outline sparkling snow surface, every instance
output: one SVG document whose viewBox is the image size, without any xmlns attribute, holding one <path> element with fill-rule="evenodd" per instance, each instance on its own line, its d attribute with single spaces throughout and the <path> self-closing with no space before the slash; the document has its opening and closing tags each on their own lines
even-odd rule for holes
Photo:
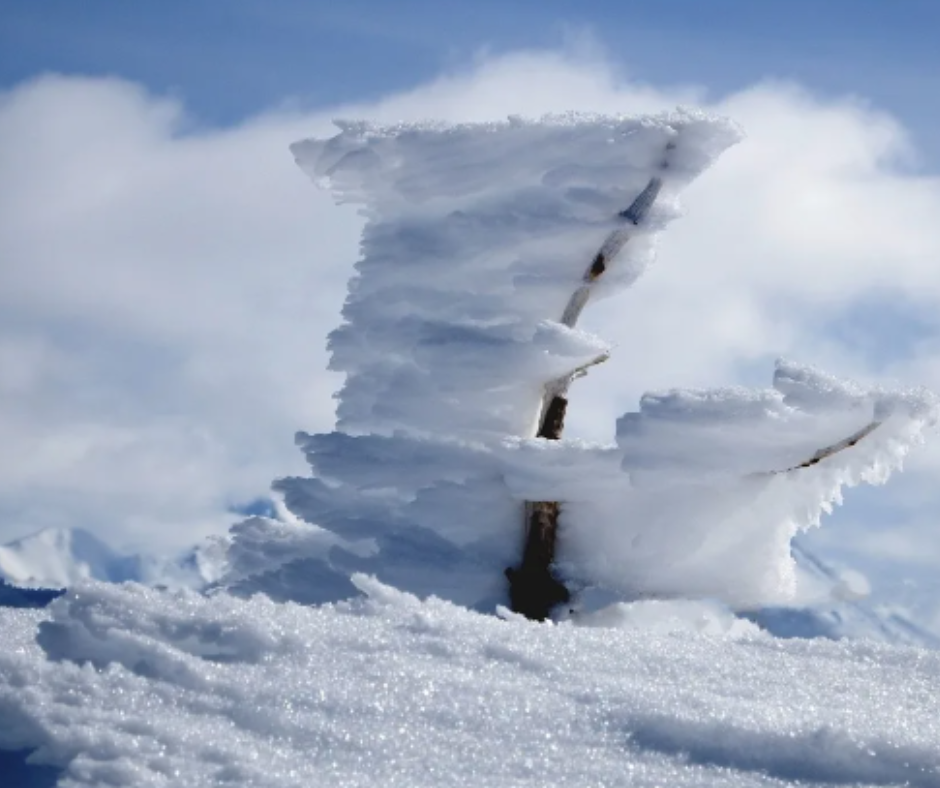
<svg viewBox="0 0 940 788">
<path fill-rule="evenodd" d="M 7 647 L 0 655 L 0 746 L 13 749 L 39 747 L 32 760 L 65 768 L 62 786 L 408 786 L 765 786 L 792 783 L 940 786 L 940 653 L 832 641 L 779 641 L 695 603 L 640 603 L 622 608 L 614 629 L 499 620 L 435 600 L 423 602 L 358 574 L 353 580 L 369 597 L 323 608 L 275 603 L 259 596 L 245 602 L 223 594 L 206 599 L 190 592 L 162 593 L 137 586 L 83 585 L 42 611 L 0 611 Z M 38 644 L 33 640 L 36 620 L 45 612 Z"/>
</svg>

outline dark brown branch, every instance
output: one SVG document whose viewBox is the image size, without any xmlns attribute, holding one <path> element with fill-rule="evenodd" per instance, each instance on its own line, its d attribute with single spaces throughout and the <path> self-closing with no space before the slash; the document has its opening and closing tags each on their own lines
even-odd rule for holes
<svg viewBox="0 0 940 788">
<path fill-rule="evenodd" d="M 528 502 L 526 506 L 526 538 L 522 562 L 518 569 L 507 568 L 506 574 L 510 584 L 510 601 L 512 610 L 534 620 L 546 620 L 555 606 L 569 601 L 570 597 L 568 590 L 553 574 L 552 567 L 554 560 L 560 504 L 556 502 Z M 546 409 L 537 437 L 558 441 L 562 433 L 568 400 L 561 396 L 554 396 Z"/>
<path fill-rule="evenodd" d="M 884 422 L 876 420 L 871 422 L 867 425 L 846 438 L 828 446 L 822 448 L 815 452 L 812 457 L 793 466 L 783 469 L 760 473 L 759 476 L 778 475 L 811 467 L 831 456 L 854 446 L 880 426 Z"/>
<path fill-rule="evenodd" d="M 525 511 L 525 543 L 522 560 L 518 568 L 507 568 L 506 573 L 510 587 L 510 601 L 512 610 L 534 620 L 548 619 L 554 607 L 570 601 L 569 591 L 553 572 L 559 517 L 561 506 L 557 501 L 526 502 Z M 592 287 L 633 235 L 633 229 L 643 221 L 660 192 L 663 179 L 653 176 L 628 209 L 618 215 L 624 223 L 610 233 L 582 276 L 582 283 L 571 296 L 560 321 L 571 329 L 590 298 Z M 569 374 L 546 384 L 536 437 L 552 440 L 561 439 L 568 402 L 567 392 L 572 380 L 586 373 L 588 367 L 606 360 L 606 353 Z M 669 165 L 665 159 L 662 163 L 663 170 Z M 675 146 L 669 142 L 666 153 Z"/>
</svg>

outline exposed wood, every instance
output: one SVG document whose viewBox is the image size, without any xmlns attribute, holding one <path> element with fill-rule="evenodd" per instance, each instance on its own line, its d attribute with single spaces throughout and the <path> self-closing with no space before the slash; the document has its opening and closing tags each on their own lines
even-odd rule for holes
<svg viewBox="0 0 940 788">
<path fill-rule="evenodd" d="M 568 401 L 565 397 L 555 395 L 552 399 L 545 413 L 544 419 L 540 427 L 537 437 L 553 440 L 558 440 L 563 430 Z"/>
<path fill-rule="evenodd" d="M 563 398 L 567 404 L 567 394 L 571 384 L 575 380 L 586 375 L 589 368 L 604 362 L 609 358 L 609 353 L 604 352 L 588 362 L 573 370 L 569 373 L 547 383 L 544 388 L 537 431 L 537 437 L 547 438 L 549 431 L 546 424 L 550 417 L 550 411 L 553 401 L 557 398 Z M 556 436 L 549 439 L 558 440 L 561 436 L 562 428 L 558 428 Z"/>
<path fill-rule="evenodd" d="M 510 587 L 510 601 L 512 610 L 534 620 L 544 620 L 550 617 L 553 608 L 569 601 L 570 595 L 566 587 L 555 575 L 553 570 L 561 504 L 556 501 L 526 502 L 525 509 L 525 542 L 522 561 L 518 568 L 507 568 L 506 573 Z M 569 299 L 560 322 L 570 328 L 574 326 L 590 297 L 593 286 L 634 234 L 632 230 L 642 222 L 659 194 L 663 183 L 661 177 L 653 176 L 631 206 L 617 215 L 622 223 L 609 234 L 582 276 L 582 282 Z M 567 393 L 572 381 L 586 374 L 588 368 L 607 359 L 609 355 L 605 353 L 568 374 L 545 384 L 536 437 L 552 440 L 561 439 L 568 402 Z M 669 164 L 665 158 L 661 165 L 664 170 Z M 675 146 L 670 142 L 666 148 L 667 153 Z"/>
<path fill-rule="evenodd" d="M 875 420 L 846 438 L 816 451 L 810 458 L 791 467 L 757 474 L 761 476 L 778 475 L 814 466 L 823 460 L 846 449 L 853 447 L 860 441 L 869 435 L 884 422 Z"/>
<path fill-rule="evenodd" d="M 569 601 L 570 595 L 565 585 L 556 578 L 552 570 L 554 559 L 559 507 L 558 502 L 531 502 L 526 504 L 527 535 L 522 562 L 517 569 L 509 568 L 505 572 L 509 581 L 511 609 L 533 620 L 544 620 L 549 618 L 554 607 Z"/>
</svg>

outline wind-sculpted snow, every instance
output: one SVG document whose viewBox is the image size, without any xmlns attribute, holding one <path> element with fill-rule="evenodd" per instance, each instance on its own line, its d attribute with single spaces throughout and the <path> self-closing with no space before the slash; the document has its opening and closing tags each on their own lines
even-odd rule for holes
<svg viewBox="0 0 940 788">
<path fill-rule="evenodd" d="M 33 750 L 32 763 L 56 767 L 63 786 L 325 786 L 619 786 L 658 786 L 903 785 L 924 788 L 940 786 L 940 653 L 833 641 L 778 641 L 710 606 L 691 602 L 640 602 L 605 611 L 602 629 L 484 616 L 439 600 L 422 601 L 358 574 L 352 580 L 366 596 L 337 606 L 279 605 L 260 595 L 248 600 L 91 583 L 76 588 L 41 612 L 0 609 L 0 623 L 8 646 L 0 653 L 0 749 Z"/>
<path fill-rule="evenodd" d="M 797 533 L 819 524 L 821 516 L 840 503 L 843 487 L 884 483 L 937 419 L 938 400 L 930 391 L 866 389 L 798 365 L 780 362 L 771 388 L 766 390 L 724 389 L 705 391 L 676 391 L 644 396 L 639 412 L 626 414 L 618 421 L 616 459 L 630 481 L 579 493 L 575 473 L 562 474 L 552 482 L 566 502 L 564 556 L 573 574 L 629 594 L 716 596 L 737 606 L 750 607 L 788 600 L 796 589 L 789 544 Z M 810 464 L 817 450 L 864 432 L 854 445 Z"/>
<path fill-rule="evenodd" d="M 862 388 L 794 364 L 779 364 L 772 388 L 650 393 L 618 422 L 616 447 L 534 438 L 545 386 L 608 353 L 605 341 L 575 328 L 569 301 L 579 288 L 591 298 L 613 294 L 633 284 L 652 259 L 654 237 L 678 213 L 677 194 L 739 137 L 730 122 L 685 111 L 654 117 L 620 118 L 575 115 L 462 126 L 342 124 L 335 138 L 297 143 L 292 149 L 301 167 L 342 201 L 359 205 L 367 223 L 340 325 L 330 336 L 331 367 L 347 375 L 339 399 L 337 432 L 296 437 L 314 472 L 311 478 L 279 479 L 274 487 L 297 520 L 287 525 L 258 517 L 232 533 L 232 572 L 222 583 L 243 594 L 261 590 L 280 600 L 342 599 L 351 592 L 344 578 L 354 571 L 368 572 L 400 588 L 491 611 L 505 596 L 504 568 L 519 561 L 524 501 L 562 501 L 558 559 L 572 589 L 600 586 L 622 597 L 710 595 L 742 608 L 784 600 L 794 591 L 790 541 L 839 501 L 843 486 L 883 482 L 937 417 L 937 400 L 927 392 Z M 612 231 L 630 232 L 625 246 L 602 264 L 602 274 L 586 287 L 585 272 Z M 646 216 L 626 208 L 660 181 L 661 188 Z M 577 408 L 577 382 L 570 393 Z"/>
<path fill-rule="evenodd" d="M 568 300 L 609 232 L 624 224 L 623 213 L 655 175 L 664 185 L 649 217 L 598 284 L 599 294 L 630 286 L 651 261 L 653 235 L 676 214 L 676 194 L 739 137 L 730 123 L 692 113 L 676 113 L 652 119 L 572 115 L 466 126 L 342 124 L 342 133 L 326 141 L 309 140 L 292 146 L 299 164 L 315 178 L 325 182 L 339 201 L 360 204 L 368 220 L 362 239 L 362 252 L 343 312 L 345 323 L 330 335 L 331 368 L 347 374 L 338 407 L 338 429 L 354 433 L 446 435 L 479 440 L 532 433 L 543 384 L 589 361 L 608 348 L 601 339 L 558 323 Z"/>
</svg>

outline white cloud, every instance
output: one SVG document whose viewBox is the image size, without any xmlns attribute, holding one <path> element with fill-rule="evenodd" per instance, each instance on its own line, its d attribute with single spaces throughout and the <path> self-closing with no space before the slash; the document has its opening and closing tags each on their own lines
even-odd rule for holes
<svg viewBox="0 0 940 788">
<path fill-rule="evenodd" d="M 339 107 L 318 113 L 272 112 L 230 129 L 202 129 L 176 104 L 122 81 L 47 77 L 24 84 L 0 98 L 0 520 L 0 542 L 51 524 L 83 525 L 116 544 L 164 548 L 183 545 L 225 526 L 224 506 L 262 493 L 273 476 L 304 471 L 291 437 L 294 429 L 329 430 L 336 376 L 326 372 L 325 333 L 336 324 L 355 253 L 359 220 L 350 208 L 335 208 L 294 167 L 286 145 L 303 136 L 330 134 L 330 117 L 481 119 L 570 109 L 636 113 L 706 101 L 705 91 L 630 85 L 604 62 L 558 53 L 523 53 L 490 59 L 373 105 Z M 751 383 L 781 353 L 870 380 L 885 371 L 862 347 L 849 347 L 826 327 L 862 300 L 892 299 L 902 313 L 907 302 L 935 312 L 940 303 L 940 182 L 912 172 L 908 139 L 899 122 L 855 100 L 829 102 L 789 84 L 765 83 L 710 104 L 740 122 L 750 135 L 686 194 L 687 217 L 673 225 L 662 242 L 659 265 L 622 300 L 600 303 L 585 315 L 585 324 L 618 341 L 616 356 L 573 390 L 570 428 L 588 437 L 609 438 L 614 418 L 649 387 Z M 895 377 L 940 388 L 940 349 L 935 333 L 886 365 Z M 921 458 L 920 485 L 940 463 L 940 451 Z M 930 493 L 917 517 L 940 504 Z"/>
<path fill-rule="evenodd" d="M 223 526 L 225 506 L 263 493 L 273 475 L 302 470 L 291 436 L 297 427 L 329 428 L 336 376 L 325 373 L 324 334 L 337 322 L 344 284 L 354 258 L 358 223 L 351 211 L 337 211 L 296 172 L 286 146 L 309 127 L 287 118 L 259 120 L 226 132 L 190 128 L 179 107 L 122 82 L 48 77 L 25 85 L 4 98 L 0 112 L 1 213 L 0 343 L 3 451 L 0 455 L 0 539 L 48 525 L 84 525 L 118 543 L 180 544 Z"/>
</svg>

